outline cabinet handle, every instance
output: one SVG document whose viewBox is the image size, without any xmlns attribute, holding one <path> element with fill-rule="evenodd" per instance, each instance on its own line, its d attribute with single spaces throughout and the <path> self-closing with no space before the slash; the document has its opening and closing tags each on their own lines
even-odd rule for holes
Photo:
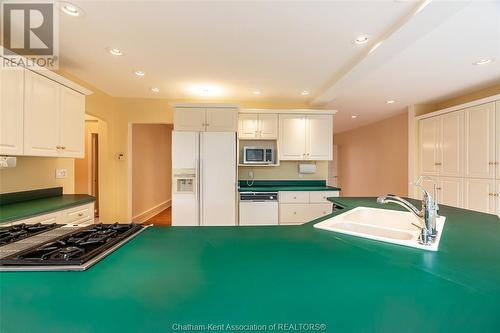
<svg viewBox="0 0 500 333">
<path fill-rule="evenodd" d="M 442 190 L 442 188 L 440 187 L 436 187 L 436 190 Z"/>
<path fill-rule="evenodd" d="M 294 210 L 293 214 L 296 215 L 296 212 Z"/>
<path fill-rule="evenodd" d="M 495 193 L 489 193 L 489 196 L 495 196 Z"/>
<path fill-rule="evenodd" d="M 293 199 L 296 199 L 296 196 L 294 196 Z"/>
<path fill-rule="evenodd" d="M 489 162 L 488 165 L 493 166 L 491 165 L 495 165 L 495 162 Z"/>
<path fill-rule="evenodd" d="M 61 149 L 63 147 L 59 146 L 56 146 L 56 149 Z"/>
<path fill-rule="evenodd" d="M 64 150 L 67 148 L 64 146 L 62 146 L 61 149 Z"/>
<path fill-rule="evenodd" d="M 80 217 L 83 216 L 83 213 L 78 213 L 79 218 Z"/>
<path fill-rule="evenodd" d="M 440 166 L 443 164 L 440 162 L 435 163 L 436 166 Z"/>
</svg>

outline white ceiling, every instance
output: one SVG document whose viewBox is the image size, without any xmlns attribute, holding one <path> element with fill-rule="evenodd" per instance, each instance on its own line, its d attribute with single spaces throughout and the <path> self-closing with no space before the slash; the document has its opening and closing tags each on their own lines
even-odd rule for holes
<svg viewBox="0 0 500 333">
<path fill-rule="evenodd" d="M 458 93 L 468 88 L 500 81 L 500 5 L 499 1 L 465 2 L 432 2 L 414 16 L 420 1 L 383 1 L 361 1 L 299 2 L 285 1 L 273 2 L 251 1 L 200 2 L 144 1 L 72 1 L 86 13 L 77 18 L 61 14 L 60 37 L 61 67 L 113 96 L 163 98 L 178 100 L 198 98 L 208 100 L 192 94 L 190 86 L 200 84 L 214 84 L 223 87 L 222 95 L 214 97 L 218 101 L 246 101 L 307 102 L 315 106 L 327 106 L 340 110 L 335 117 L 335 131 L 339 132 L 387 117 L 402 111 L 408 104 L 428 102 Z M 497 61 L 484 66 L 473 66 L 472 62 L 483 57 L 494 57 Z M 369 34 L 370 43 L 357 46 L 353 41 L 359 34 Z M 123 49 L 124 57 L 114 57 L 106 52 L 107 46 Z M 379 48 L 368 54 L 371 47 L 380 39 L 385 39 Z M 132 74 L 139 69 L 145 71 L 147 76 L 139 79 Z M 162 91 L 155 95 L 149 89 L 155 85 Z M 390 105 L 385 104 L 386 99 L 396 99 L 397 103 Z M 309 96 L 301 96 L 303 89 L 312 92 Z M 256 89 L 262 92 L 258 97 L 251 93 Z M 351 119 L 352 114 L 359 115 L 356 120 Z"/>
</svg>

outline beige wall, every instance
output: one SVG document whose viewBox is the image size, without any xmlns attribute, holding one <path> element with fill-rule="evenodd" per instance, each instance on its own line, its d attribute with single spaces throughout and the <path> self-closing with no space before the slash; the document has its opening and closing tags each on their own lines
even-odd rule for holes
<svg viewBox="0 0 500 333">
<path fill-rule="evenodd" d="M 5 193 L 52 187 L 63 187 L 63 192 L 66 194 L 74 193 L 74 159 L 69 158 L 31 157 L 17 157 L 17 166 L 14 168 L 0 169 L 0 193 Z M 55 173 L 56 169 L 67 169 L 67 177 L 63 179 L 55 179 Z"/>
<path fill-rule="evenodd" d="M 406 113 L 349 131 L 334 135 L 334 142 L 339 148 L 339 184 L 342 189 L 342 196 L 376 196 L 389 193 L 406 196 L 408 189 L 408 127 L 407 114 Z"/>
<path fill-rule="evenodd" d="M 305 174 L 300 177 L 298 170 L 298 166 L 299 162 L 291 161 L 281 161 L 280 166 L 274 167 L 238 167 L 238 178 L 242 180 L 251 179 L 248 174 L 249 170 L 254 172 L 254 179 L 261 180 L 266 180 L 270 179 L 281 180 L 308 179 L 325 180 L 328 178 L 328 161 L 320 161 L 316 162 L 317 172 L 313 174 Z"/>
<path fill-rule="evenodd" d="M 172 125 L 160 124 L 133 124 L 132 130 L 132 217 L 135 218 L 162 204 L 168 204 L 171 199 L 171 157 Z"/>
</svg>

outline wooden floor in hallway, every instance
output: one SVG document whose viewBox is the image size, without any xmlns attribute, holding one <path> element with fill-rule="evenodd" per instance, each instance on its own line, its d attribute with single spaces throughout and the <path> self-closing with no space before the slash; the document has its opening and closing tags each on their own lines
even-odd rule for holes
<svg viewBox="0 0 500 333">
<path fill-rule="evenodd" d="M 144 223 L 145 225 L 150 224 L 152 224 L 156 226 L 171 226 L 171 220 L 172 222 L 171 215 L 171 207 L 169 207 L 145 222 Z"/>
</svg>

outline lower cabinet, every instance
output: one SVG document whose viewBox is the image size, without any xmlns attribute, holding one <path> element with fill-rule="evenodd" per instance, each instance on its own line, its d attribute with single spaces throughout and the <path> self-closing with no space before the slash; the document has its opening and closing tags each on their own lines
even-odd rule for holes
<svg viewBox="0 0 500 333">
<path fill-rule="evenodd" d="M 487 179 L 464 179 L 464 201 L 463 208 L 493 214 L 500 214 L 497 207 L 500 203 L 499 200 L 500 188 L 498 188 L 498 181 Z"/>
<path fill-rule="evenodd" d="M 283 191 L 279 193 L 279 223 L 282 225 L 296 225 L 305 223 L 320 217 L 332 213 L 332 203 L 327 200 L 328 197 L 335 197 L 340 194 L 336 191 Z"/>
<path fill-rule="evenodd" d="M 25 219 L 12 222 L 11 224 L 18 224 L 22 223 L 29 224 L 34 224 L 38 223 L 45 224 L 49 224 L 53 223 L 60 224 L 71 224 L 90 223 L 94 223 L 94 203 L 87 204 L 81 205 L 62 210 L 56 211 L 46 214 L 40 215 Z"/>
</svg>

